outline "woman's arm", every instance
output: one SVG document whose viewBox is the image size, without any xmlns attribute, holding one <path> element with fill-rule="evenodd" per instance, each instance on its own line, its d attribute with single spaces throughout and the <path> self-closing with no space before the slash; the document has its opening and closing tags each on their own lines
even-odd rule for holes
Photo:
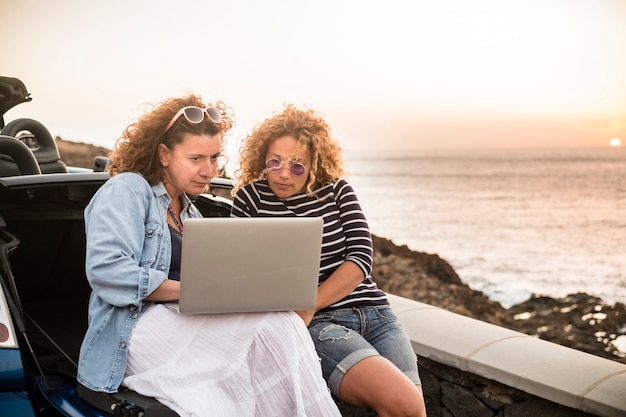
<svg viewBox="0 0 626 417">
<path fill-rule="evenodd" d="M 339 212 L 341 226 L 346 239 L 345 261 L 318 287 L 318 295 L 315 309 L 306 311 L 299 311 L 298 313 L 308 325 L 315 312 L 343 299 L 354 291 L 357 287 L 372 270 L 372 256 L 373 252 L 371 238 L 368 225 L 355 193 L 351 186 L 347 182 L 340 180 L 335 191 L 335 199 Z"/>
<path fill-rule="evenodd" d="M 328 279 L 318 286 L 317 300 L 315 308 L 308 310 L 300 310 L 296 312 L 303 320 L 308 327 L 314 315 L 317 311 L 326 307 L 344 298 L 348 295 L 363 281 L 364 277 L 362 269 L 354 263 L 350 261 L 345 261 L 334 271 Z"/>
<path fill-rule="evenodd" d="M 340 222 L 343 229 L 346 240 L 346 244 L 345 259 L 353 262 L 360 267 L 363 273 L 363 278 L 371 274 L 373 266 L 373 249 L 371 236 L 368 223 L 353 188 L 344 180 L 340 180 L 336 186 L 336 200 L 339 207 Z"/>
<path fill-rule="evenodd" d="M 85 211 L 86 227 L 86 274 L 93 291 L 109 304 L 121 307 L 132 305 L 138 305 L 167 279 L 165 272 L 149 268 L 148 264 L 143 265 L 146 259 L 153 258 L 156 254 L 144 254 L 145 239 L 162 239 L 158 231 L 161 227 L 155 218 L 153 226 L 145 224 L 149 202 L 153 192 L 143 178 L 124 177 L 120 175 L 113 178 L 98 191 Z"/>
<path fill-rule="evenodd" d="M 164 282 L 145 298 L 146 301 L 175 301 L 179 300 L 180 296 L 180 282 L 175 280 L 167 279 Z"/>
</svg>

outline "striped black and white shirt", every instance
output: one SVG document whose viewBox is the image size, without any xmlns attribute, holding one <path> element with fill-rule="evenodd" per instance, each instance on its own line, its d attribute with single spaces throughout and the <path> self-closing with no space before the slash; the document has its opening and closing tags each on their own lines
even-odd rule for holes
<svg viewBox="0 0 626 417">
<path fill-rule="evenodd" d="M 314 196 L 309 196 L 304 193 L 294 195 L 286 199 L 279 199 L 272 191 L 266 181 L 259 181 L 245 186 L 238 190 L 234 198 L 231 213 L 233 217 L 299 216 L 323 218 L 324 223 L 319 282 L 324 282 L 344 261 L 352 261 L 362 269 L 365 278 L 348 296 L 321 311 L 325 311 L 340 308 L 389 304 L 385 293 L 379 289 L 371 277 L 373 255 L 372 242 L 368 225 L 355 193 L 351 186 L 343 179 L 317 189 Z"/>
</svg>

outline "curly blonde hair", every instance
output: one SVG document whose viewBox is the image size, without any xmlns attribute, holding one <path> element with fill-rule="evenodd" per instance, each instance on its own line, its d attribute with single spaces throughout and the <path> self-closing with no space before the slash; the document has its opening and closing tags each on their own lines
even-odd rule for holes
<svg viewBox="0 0 626 417">
<path fill-rule="evenodd" d="M 148 104 L 149 110 L 136 121 L 127 127 L 117 141 L 109 156 L 111 160 L 108 170 L 111 176 L 124 172 L 140 172 L 150 184 L 154 185 L 163 179 L 163 168 L 160 162 L 158 151 L 158 146 L 163 142 L 170 150 L 183 141 L 185 134 L 213 136 L 219 134 L 221 142 L 221 152 L 223 152 L 225 142 L 224 135 L 234 126 L 234 117 L 231 109 L 219 100 L 214 104 L 205 105 L 200 95 L 190 94 L 184 97 L 167 99 L 155 105 Z M 182 114 L 166 132 L 166 127 L 176 113 L 185 106 L 196 106 L 201 108 L 216 107 L 222 115 L 222 120 L 219 124 L 211 121 L 206 115 L 201 123 L 190 123 Z"/>
<path fill-rule="evenodd" d="M 233 193 L 242 187 L 256 181 L 265 179 L 267 175 L 265 160 L 270 145 L 277 139 L 287 135 L 292 137 L 298 141 L 298 147 L 306 147 L 311 156 L 311 166 L 305 188 L 308 195 L 313 195 L 315 190 L 321 186 L 335 181 L 345 176 L 344 161 L 342 155 L 342 149 L 338 143 L 331 135 L 331 128 L 323 118 L 315 110 L 297 108 L 291 104 L 285 104 L 284 110 L 265 120 L 254 128 L 252 132 L 243 140 L 239 153 L 240 168 L 235 172 L 237 183 Z"/>
</svg>

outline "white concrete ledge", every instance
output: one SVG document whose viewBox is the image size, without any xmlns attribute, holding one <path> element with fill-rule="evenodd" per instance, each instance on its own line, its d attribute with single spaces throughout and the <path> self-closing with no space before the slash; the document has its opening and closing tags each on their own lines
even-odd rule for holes
<svg viewBox="0 0 626 417">
<path fill-rule="evenodd" d="M 511 387 L 566 406 L 602 416 L 613 417 L 622 417 L 626 415 L 626 365 L 543 340 L 518 332 L 477 320 L 429 305 L 389 294 L 389 298 L 394 311 L 411 338 L 414 350 L 418 355 L 449 366 L 494 380 Z"/>
</svg>

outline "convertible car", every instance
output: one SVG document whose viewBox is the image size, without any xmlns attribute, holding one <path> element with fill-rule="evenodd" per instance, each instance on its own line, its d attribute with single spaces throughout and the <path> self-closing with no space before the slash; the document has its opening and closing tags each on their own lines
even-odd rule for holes
<svg viewBox="0 0 626 417">
<path fill-rule="evenodd" d="M 177 416 L 174 412 L 152 399 L 124 389 L 116 394 L 104 394 L 90 391 L 76 383 L 76 366 L 79 349 L 87 324 L 87 307 L 90 290 L 84 271 L 85 243 L 83 210 L 95 192 L 109 177 L 105 171 L 107 157 L 96 158 L 92 169 L 67 166 L 60 158 L 56 144 L 45 126 L 34 119 L 17 119 L 5 124 L 4 115 L 8 109 L 31 99 L 23 83 L 16 78 L 0 77 L 0 281 L 2 289 L 0 293 L 0 416 Z M 231 201 L 219 195 L 218 190 L 233 187 L 229 180 L 217 179 L 211 184 L 211 193 L 195 196 L 195 204 L 205 216 L 229 216 Z"/>
</svg>

